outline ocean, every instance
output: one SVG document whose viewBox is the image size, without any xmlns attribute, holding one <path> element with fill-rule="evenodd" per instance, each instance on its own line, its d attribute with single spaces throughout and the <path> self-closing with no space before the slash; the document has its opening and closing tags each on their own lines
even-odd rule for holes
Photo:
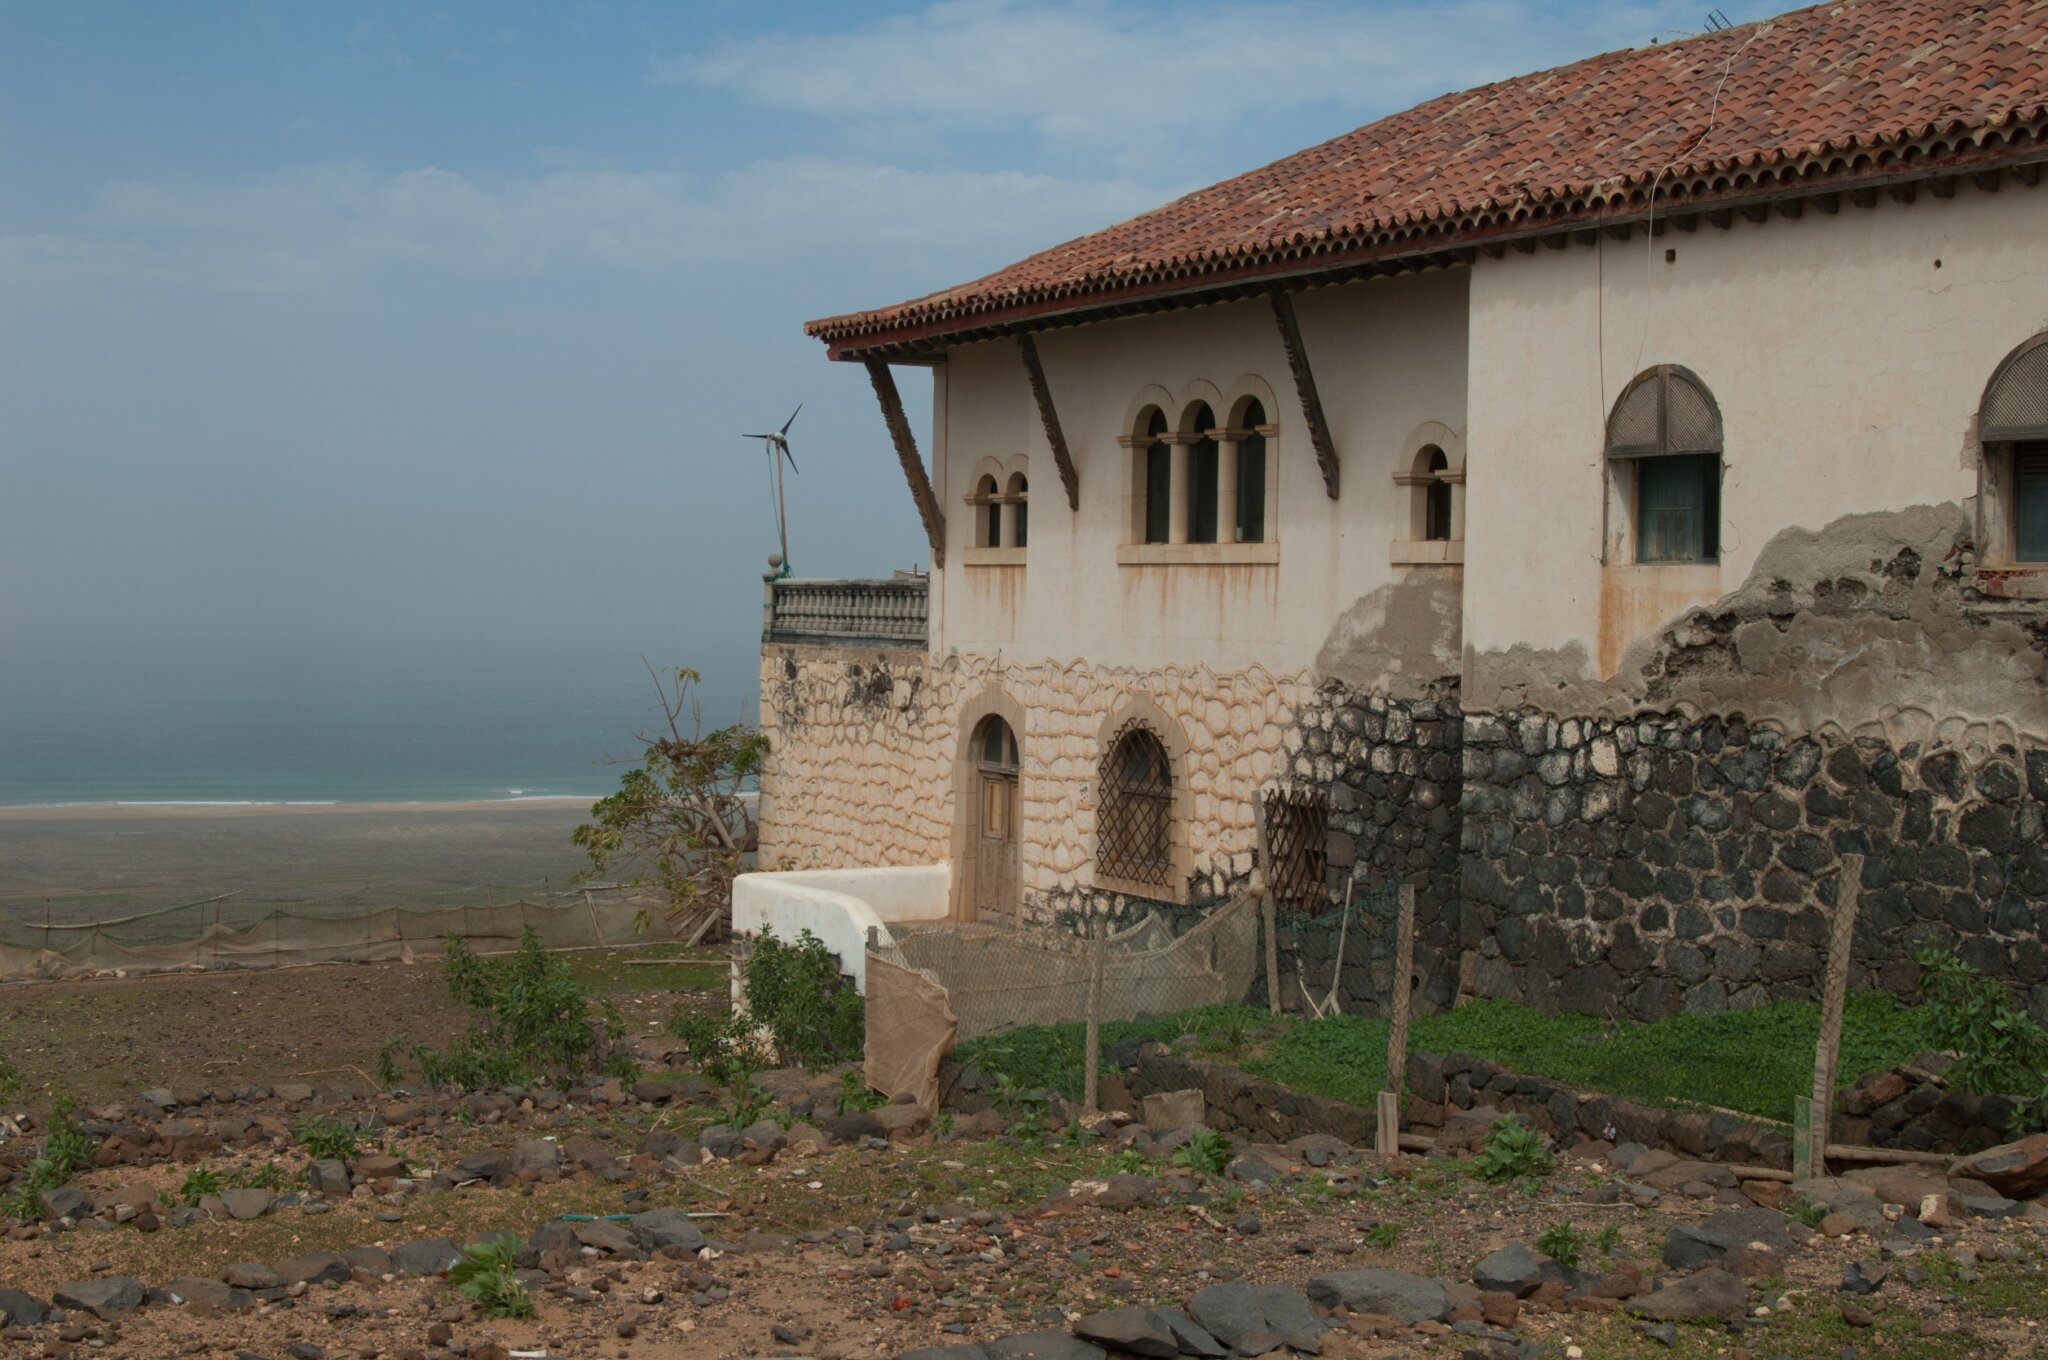
<svg viewBox="0 0 2048 1360">
<path fill-rule="evenodd" d="M 86 682 L 74 687 L 43 686 L 0 696 L 0 806 L 184 803 L 412 803 L 549 798 L 594 799 L 616 788 L 625 763 L 637 752 L 635 733 L 658 719 L 650 682 L 578 688 L 459 678 L 408 677 L 404 683 L 325 684 L 256 674 L 217 678 L 207 685 Z"/>
</svg>

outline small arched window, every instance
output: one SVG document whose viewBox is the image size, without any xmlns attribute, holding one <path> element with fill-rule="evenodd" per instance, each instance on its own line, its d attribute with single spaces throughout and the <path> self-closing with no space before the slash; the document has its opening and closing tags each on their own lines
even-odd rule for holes
<svg viewBox="0 0 2048 1360">
<path fill-rule="evenodd" d="M 2048 563 L 2048 331 L 2020 345 L 2001 362 L 1987 386 L 1979 409 L 1978 430 L 1984 454 L 1984 468 L 1993 508 L 2002 511 L 2008 525 L 2005 532 L 1987 534 L 1993 549 L 2002 543 L 2014 563 Z"/>
<path fill-rule="evenodd" d="M 1449 460 L 1442 448 L 1431 446 L 1426 449 L 1425 473 L 1429 479 L 1423 487 L 1424 503 L 1424 538 L 1428 541 L 1449 541 L 1452 537 L 1452 506 L 1451 485 L 1441 476 L 1449 470 Z"/>
<path fill-rule="evenodd" d="M 1169 542 L 1171 526 L 1171 452 L 1166 440 L 1168 425 L 1164 412 L 1154 407 L 1144 429 L 1148 440 L 1144 450 L 1144 512 L 1145 542 L 1159 544 Z"/>
<path fill-rule="evenodd" d="M 1006 496 L 1012 510 L 1012 523 L 1011 546 L 1021 548 L 1028 545 L 1028 480 L 1024 473 L 1017 472 L 1010 475 Z"/>
<path fill-rule="evenodd" d="M 1206 403 L 1197 403 L 1184 418 L 1185 434 L 1192 439 L 1189 451 L 1188 526 L 1187 541 L 1194 543 L 1213 543 L 1217 542 L 1219 451 L 1213 411 Z"/>
<path fill-rule="evenodd" d="M 1158 886 L 1167 885 L 1171 870 L 1173 785 L 1167 752 L 1157 735 L 1140 723 L 1132 722 L 1117 735 L 1103 761 L 1100 773 L 1101 792 L 1097 820 L 1099 870 L 1105 875 Z"/>
<path fill-rule="evenodd" d="M 1238 442 L 1236 470 L 1237 505 L 1236 541 L 1243 543 L 1263 542 L 1265 538 L 1265 512 L 1267 445 L 1263 428 L 1269 422 L 1261 403 L 1255 397 L 1247 403 L 1237 423 L 1244 431 Z"/>
<path fill-rule="evenodd" d="M 976 526 L 977 546 L 992 548 L 1002 546 L 1001 516 L 1001 502 L 995 476 L 984 474 L 977 482 L 969 500 L 976 508 Z"/>
<path fill-rule="evenodd" d="M 1617 401 L 1607 425 L 1606 455 L 1612 469 L 1632 482 L 1635 560 L 1642 563 L 1706 562 L 1718 559 L 1718 526 L 1723 437 L 1719 409 L 1702 381 L 1677 365 L 1659 365 L 1634 378 Z"/>
</svg>

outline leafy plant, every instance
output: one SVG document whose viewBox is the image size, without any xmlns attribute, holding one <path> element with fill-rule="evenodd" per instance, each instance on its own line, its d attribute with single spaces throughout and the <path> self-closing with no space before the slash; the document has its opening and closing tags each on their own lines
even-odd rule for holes
<svg viewBox="0 0 2048 1360">
<path fill-rule="evenodd" d="M 1554 1168 L 1557 1163 L 1541 1135 L 1510 1116 L 1504 1116 L 1494 1122 L 1474 1168 L 1483 1180 L 1501 1182 L 1540 1175 Z"/>
<path fill-rule="evenodd" d="M 487 1316 L 498 1318 L 526 1318 L 534 1315 L 534 1305 L 529 1293 L 514 1273 L 514 1260 L 518 1247 L 518 1241 L 508 1234 L 498 1234 L 464 1248 L 463 1258 L 451 1267 L 448 1277 L 461 1293 L 480 1304 Z"/>
<path fill-rule="evenodd" d="M 732 881 L 755 844 L 755 826 L 742 794 L 757 774 L 767 741 L 755 726 L 741 723 L 705 732 L 700 705 L 691 692 L 701 679 L 697 671 L 681 667 L 669 678 L 654 676 L 664 719 L 663 730 L 638 734 L 643 746 L 641 762 L 621 775 L 619 790 L 593 805 L 590 822 L 577 826 L 571 840 L 585 851 L 591 865 L 579 879 L 624 877 L 632 885 L 658 887 L 672 920 L 710 910 L 729 919 Z"/>
<path fill-rule="evenodd" d="M 1243 1050 L 1248 1036 L 1250 1025 L 1246 1013 L 1236 1007 L 1215 1012 L 1199 1031 L 1201 1045 L 1204 1049 L 1235 1055 Z"/>
<path fill-rule="evenodd" d="M 1620 1230 L 1618 1224 L 1610 1223 L 1601 1228 L 1594 1238 L 1594 1243 L 1603 1256 L 1613 1256 L 1620 1246 Z"/>
<path fill-rule="evenodd" d="M 1946 1075 L 1951 1085 L 1967 1092 L 2021 1096 L 2030 1103 L 2020 1111 L 2024 1119 L 2033 1105 L 2048 1099 L 2048 1030 L 2033 1019 L 2001 982 L 1987 978 L 1952 952 L 1929 947 L 1916 950 L 1915 959 L 1921 969 L 1922 1010 L 1927 1014 L 1937 1045 L 1960 1056 Z"/>
<path fill-rule="evenodd" d="M 0 1056 L 0 1100 L 10 1100 L 19 1095 L 24 1087 L 24 1079 L 19 1069 L 4 1056 Z"/>
<path fill-rule="evenodd" d="M 45 1127 L 44 1140 L 37 1154 L 30 1160 L 5 1205 L 8 1216 L 27 1221 L 36 1218 L 40 1211 L 38 1197 L 41 1192 L 60 1188 L 68 1184 L 73 1176 L 90 1165 L 99 1144 L 84 1129 L 75 1114 L 75 1102 L 70 1096 L 61 1096 L 55 1101 Z"/>
<path fill-rule="evenodd" d="M 842 1075 L 837 1100 L 838 1113 L 842 1115 L 873 1110 L 886 1103 L 886 1098 L 868 1087 L 861 1072 L 857 1068 Z"/>
<path fill-rule="evenodd" d="M 375 1068 L 375 1078 L 380 1088 L 387 1090 L 402 1083 L 405 1074 L 397 1061 L 397 1054 L 405 1051 L 411 1045 L 406 1036 L 401 1035 L 388 1041 L 380 1048 Z"/>
<path fill-rule="evenodd" d="M 865 1015 L 863 996 L 843 980 L 837 959 L 813 933 L 804 928 L 793 942 L 786 943 L 766 929 L 756 938 L 742 972 L 747 1016 L 771 1034 L 784 1064 L 814 1066 L 858 1056 L 864 1049 Z"/>
<path fill-rule="evenodd" d="M 443 1052 L 423 1044 L 412 1045 L 411 1054 L 428 1086 L 474 1090 L 484 1086 L 513 1084 L 537 1072 L 577 1075 L 594 1068 L 622 1077 L 634 1074 L 628 1058 L 621 1067 L 615 1041 L 625 1032 L 622 1018 L 611 1001 L 593 999 L 565 961 L 547 951 L 531 926 L 524 928 L 518 949 L 505 959 L 483 959 L 460 936 L 448 935 L 442 973 L 449 996 L 471 1008 L 474 1018 L 466 1036 Z M 379 1057 L 378 1081 L 399 1074 L 395 1053 L 405 1040 L 394 1038 Z"/>
<path fill-rule="evenodd" d="M 1783 1208 L 1784 1213 L 1809 1228 L 1817 1229 L 1826 1216 L 1827 1209 L 1803 1195 L 1789 1197 Z"/>
<path fill-rule="evenodd" d="M 1078 1150 L 1084 1150 L 1091 1143 L 1102 1137 L 1097 1130 L 1083 1123 L 1077 1112 L 1071 1114 L 1064 1136 L 1068 1143 Z"/>
<path fill-rule="evenodd" d="M 1589 1236 L 1566 1221 L 1559 1221 L 1549 1225 L 1538 1235 L 1535 1245 L 1538 1252 L 1549 1257 L 1568 1269 L 1574 1269 L 1579 1265 Z"/>
<path fill-rule="evenodd" d="M 1402 1225 L 1389 1221 L 1381 1221 L 1366 1233 L 1364 1239 L 1367 1245 L 1382 1250 L 1390 1250 L 1396 1246 L 1402 1233 Z"/>
<path fill-rule="evenodd" d="M 351 1122 L 324 1116 L 313 1116 L 298 1123 L 294 1130 L 296 1140 L 314 1160 L 350 1160 L 357 1155 L 361 1142 L 361 1131 Z"/>
<path fill-rule="evenodd" d="M 177 1195 L 178 1202 L 188 1206 L 196 1206 L 203 1197 L 217 1194 L 228 1188 L 222 1176 L 211 1168 L 201 1167 L 187 1174 Z"/>
<path fill-rule="evenodd" d="M 1008 1133 L 1028 1137 L 1043 1133 L 1045 1126 L 1045 1112 L 1050 1099 L 1044 1089 L 1029 1086 L 1007 1073 L 1000 1073 L 990 1097 L 1004 1116 Z"/>
<path fill-rule="evenodd" d="M 1110 1172 L 1138 1175 L 1149 1173 L 1151 1166 L 1149 1159 L 1137 1148 L 1126 1147 L 1119 1150 L 1111 1160 L 1109 1166 Z"/>
<path fill-rule="evenodd" d="M 1172 1164 L 1200 1173 L 1221 1175 L 1230 1162 L 1231 1143 L 1225 1136 L 1206 1126 L 1197 1126 L 1192 1130 L 1188 1141 L 1175 1150 L 1171 1158 Z"/>
<path fill-rule="evenodd" d="M 955 1122 L 952 1113 L 948 1111 L 940 1111 L 931 1118 L 931 1129 L 933 1136 L 941 1139 L 950 1137 L 954 1133 Z"/>
</svg>

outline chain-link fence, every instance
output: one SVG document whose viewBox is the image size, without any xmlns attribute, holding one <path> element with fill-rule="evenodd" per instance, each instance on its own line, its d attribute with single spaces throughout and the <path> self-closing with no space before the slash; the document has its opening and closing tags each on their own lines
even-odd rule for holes
<svg viewBox="0 0 2048 1360">
<path fill-rule="evenodd" d="M 1371 975 L 1359 965 L 1384 956 L 1390 983 L 1396 905 L 1392 891 L 1359 893 L 1354 890 L 1341 904 L 1315 916 L 1275 906 L 1264 892 L 1248 889 L 1207 906 L 1148 913 L 1131 925 L 1112 930 L 1096 922 L 1078 929 L 987 923 L 894 924 L 892 942 L 870 942 L 866 962 L 868 989 L 868 1072 L 872 1085 L 893 1095 L 909 1091 L 927 1104 L 935 1094 L 938 1063 L 954 1042 L 1021 1026 L 1086 1024 L 1084 1093 L 1091 1105 L 1097 1088 L 1101 1024 L 1162 1016 L 1223 1003 L 1265 1004 L 1277 994 L 1287 1010 L 1324 1013 L 1343 1008 L 1348 980 Z"/>
<path fill-rule="evenodd" d="M 617 888 L 534 894 L 509 900 L 491 900 L 492 889 L 448 889 L 437 900 L 393 905 L 387 890 L 363 888 L 306 900 L 265 900 L 234 894 L 84 922 L 46 909 L 42 915 L 16 908 L 0 914 L 0 980 L 53 979 L 101 974 L 281 967 L 316 963 L 403 960 L 439 956 L 452 933 L 483 953 L 513 950 L 529 926 L 551 950 L 640 944 L 669 938 L 665 916 L 652 899 Z"/>
</svg>

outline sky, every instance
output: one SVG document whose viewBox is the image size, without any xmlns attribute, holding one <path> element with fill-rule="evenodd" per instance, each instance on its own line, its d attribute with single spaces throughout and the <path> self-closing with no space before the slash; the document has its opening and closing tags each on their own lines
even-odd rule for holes
<svg viewBox="0 0 2048 1360">
<path fill-rule="evenodd" d="M 926 5 L 706 3 L 113 3 L 0 0 L 0 733 L 60 712 L 101 729 L 238 705 L 237 694 L 435 692 L 436 699 L 580 694 L 605 715 L 646 709 L 646 662 L 701 668 L 709 711 L 735 717 L 753 701 L 764 557 L 775 545 L 764 458 L 741 434 L 779 424 L 800 401 L 789 502 L 792 565 L 803 576 L 881 576 L 929 555 L 862 369 L 828 363 L 803 321 L 947 287 L 1442 92 L 1705 26 L 1706 3 L 1038 3 L 962 0 Z M 925 448 L 930 383 L 907 369 L 898 376 Z M 1723 3 L 1738 23 L 1776 7 Z"/>
</svg>

